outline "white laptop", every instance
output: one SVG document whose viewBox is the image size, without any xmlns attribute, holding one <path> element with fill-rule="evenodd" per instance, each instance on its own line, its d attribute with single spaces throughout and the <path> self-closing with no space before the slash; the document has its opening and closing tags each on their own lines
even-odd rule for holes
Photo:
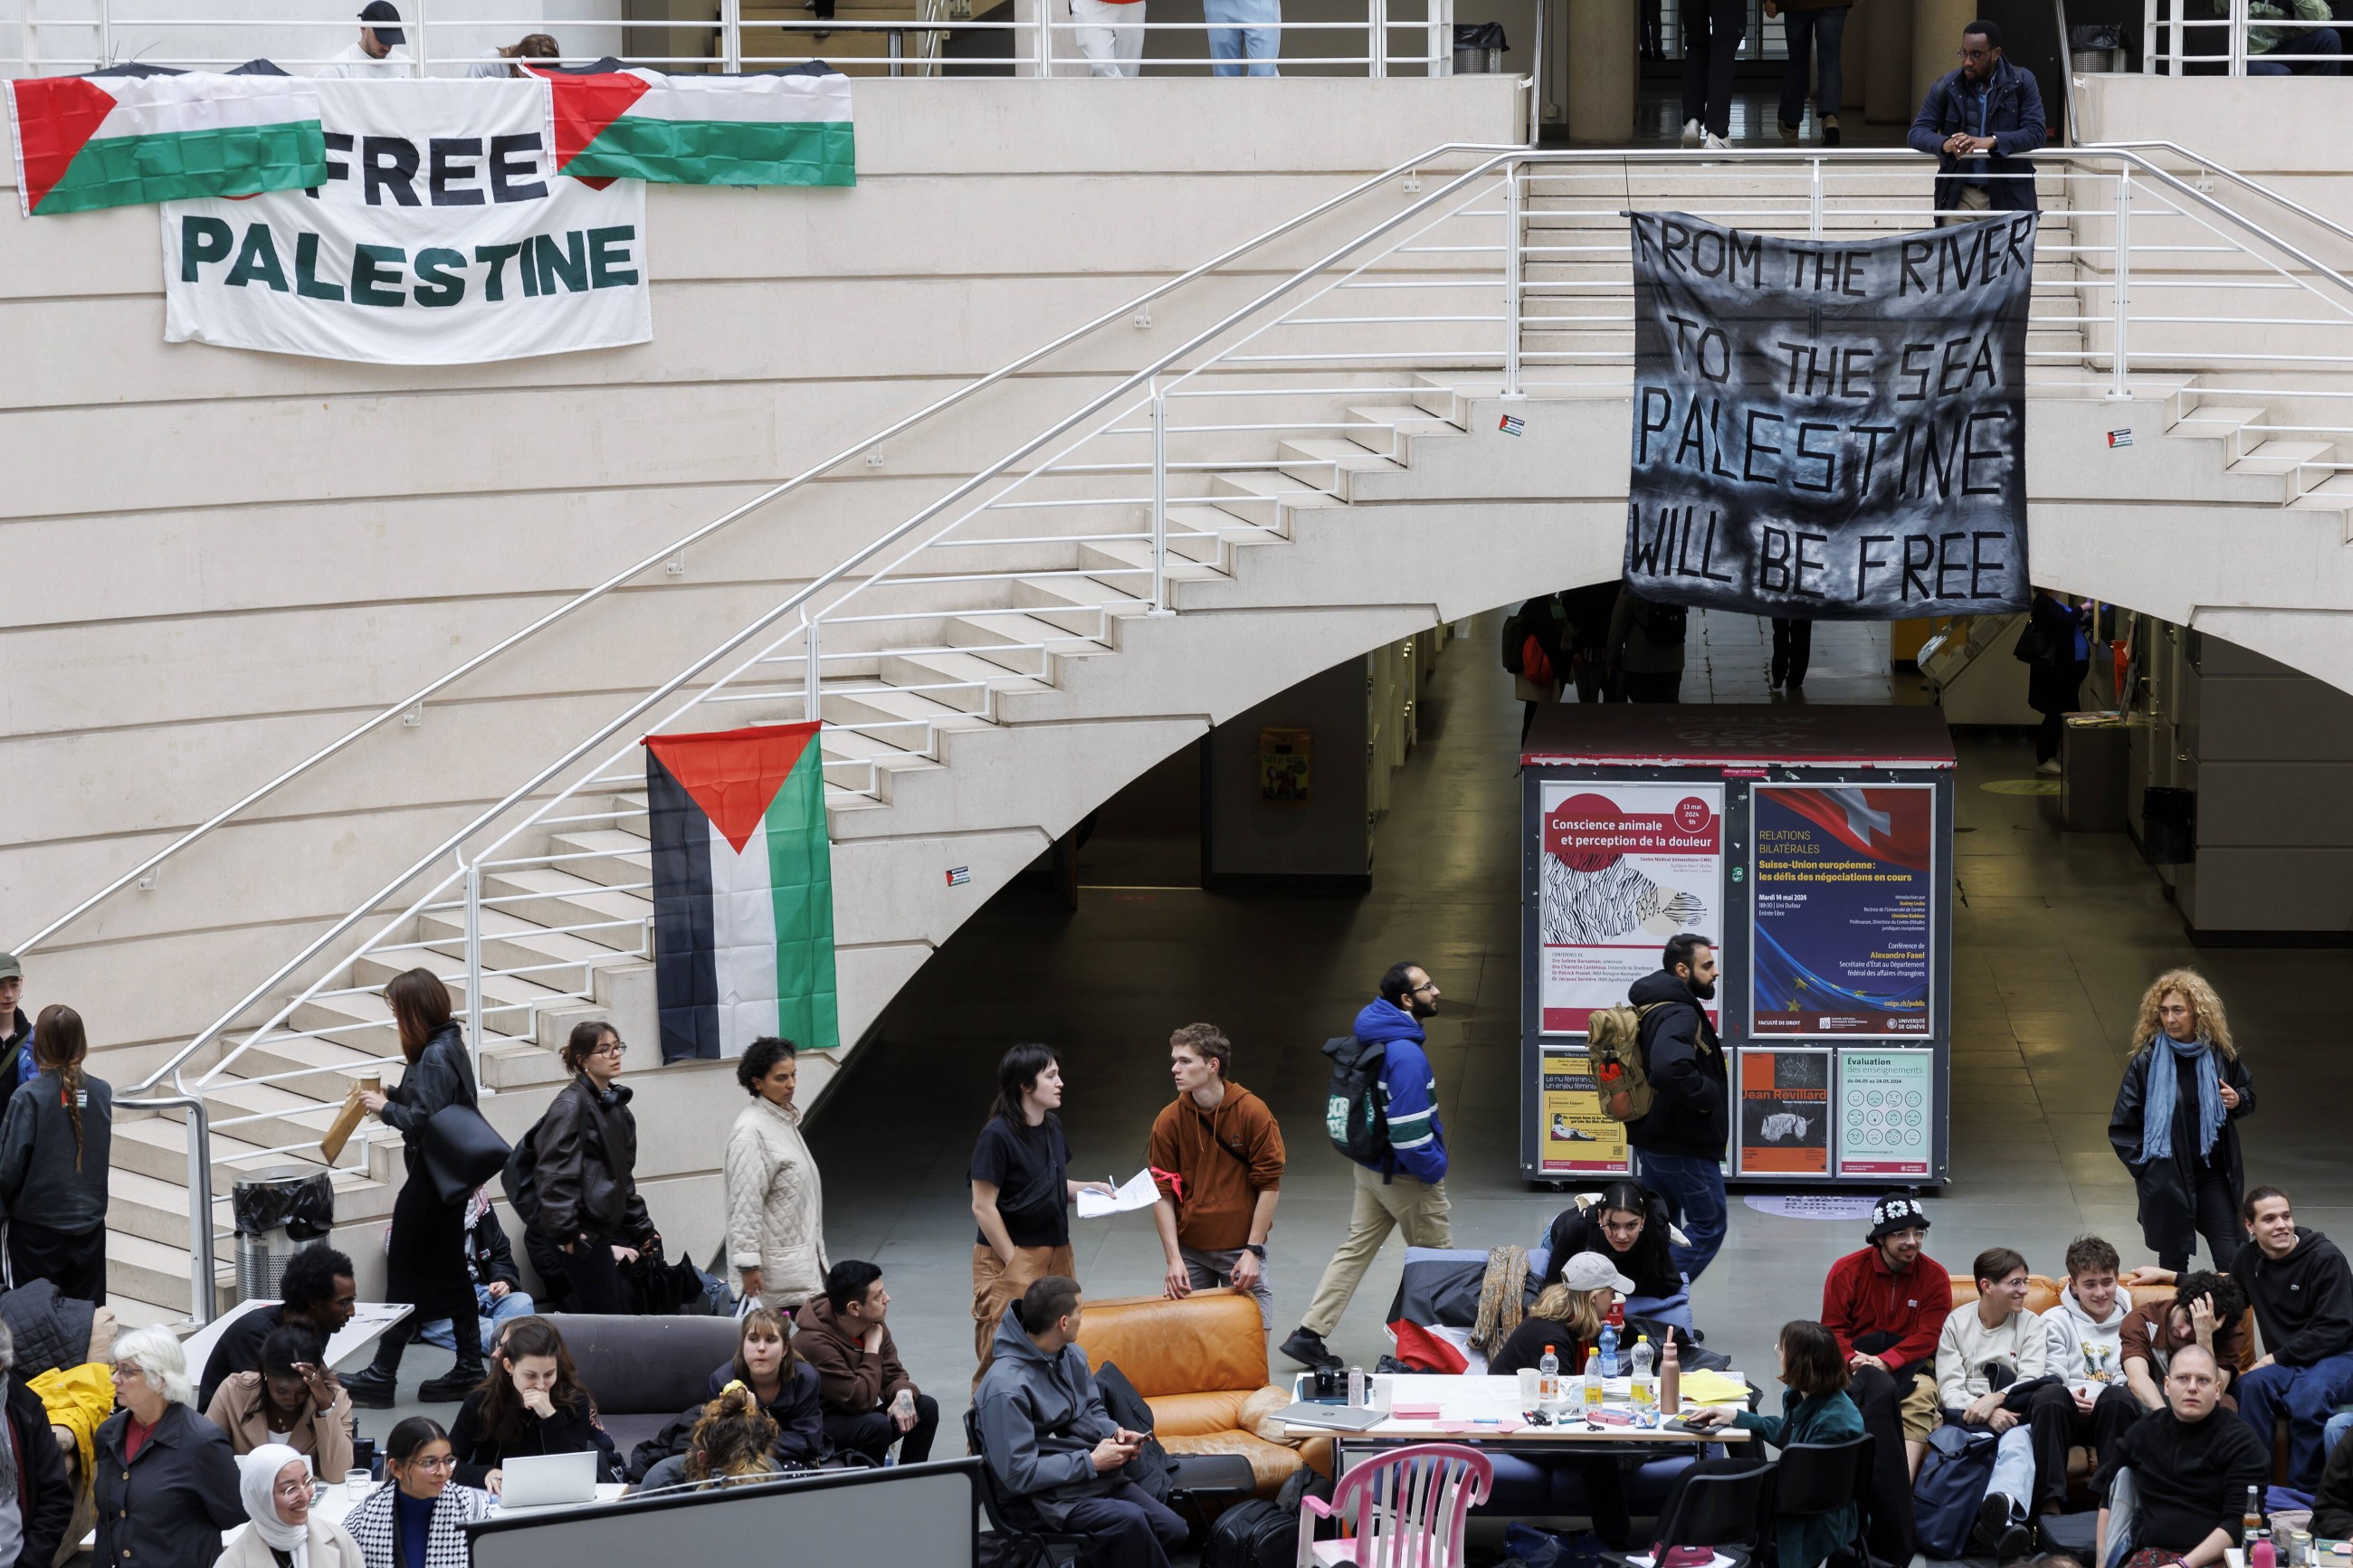
<svg viewBox="0 0 2353 1568">
<path fill-rule="evenodd" d="M 553 1456 L 514 1456 L 503 1461 L 499 1507 L 501 1512 L 595 1501 L 600 1453 L 590 1450 Z"/>
</svg>

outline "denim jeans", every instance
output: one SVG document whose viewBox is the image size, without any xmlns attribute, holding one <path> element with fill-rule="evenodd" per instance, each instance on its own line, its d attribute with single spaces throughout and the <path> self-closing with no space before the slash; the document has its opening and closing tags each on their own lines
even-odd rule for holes
<svg viewBox="0 0 2353 1568">
<path fill-rule="evenodd" d="M 1671 1246 L 1671 1257 L 1688 1282 L 1694 1284 L 1722 1247 L 1727 1222 L 1725 1180 L 1720 1161 L 1696 1157 L 1663 1155 L 1638 1150 L 1634 1152 L 1636 1179 L 1668 1205 L 1671 1217 L 1687 1238 L 1689 1246 Z"/>
<path fill-rule="evenodd" d="M 486 1289 L 477 1284 L 475 1289 L 483 1352 L 486 1355 L 495 1341 L 500 1325 L 509 1319 L 533 1314 L 535 1309 L 532 1297 L 514 1288 L 494 1301 Z M 424 1342 L 455 1351 L 455 1334 L 451 1320 L 443 1317 L 422 1325 L 417 1337 Z"/>
<path fill-rule="evenodd" d="M 1275 64 L 1280 53 L 1280 31 L 1273 26 L 1240 25 L 1280 23 L 1281 0 L 1204 0 L 1204 17 L 1210 26 L 1208 39 L 1213 75 L 1223 77 L 1243 76 L 1271 77 L 1279 74 Z"/>
<path fill-rule="evenodd" d="M 1988 1486 L 1988 1496 L 1999 1495 L 2010 1500 L 2011 1520 L 2023 1521 L 2030 1517 L 2035 1491 L 2036 1462 L 2031 1429 L 2021 1423 L 2001 1433 L 1998 1441 L 1995 1462 Z"/>
<path fill-rule="evenodd" d="M 2325 27 L 2286 32 L 2272 52 L 2285 55 L 2341 55 L 2345 52 L 2341 37 L 2336 29 Z M 2342 74 L 2342 62 L 2337 59 L 2298 60 L 2294 62 L 2270 60 L 2257 55 L 2247 61 L 2248 75 L 2270 76 L 2309 74 L 2333 76 Z"/>
<path fill-rule="evenodd" d="M 2329 1356 L 2309 1366 L 2292 1367 L 2276 1363 L 2246 1374 L 2236 1385 L 2240 1414 L 2268 1450 L 2277 1420 L 2284 1415 L 2289 1426 L 2290 1449 L 2289 1482 L 2298 1489 L 2316 1489 L 2322 1471 L 2324 1426 L 2353 1389 L 2353 1352 Z"/>
<path fill-rule="evenodd" d="M 1802 123 L 1809 76 L 1809 47 L 1816 54 L 1815 99 L 1817 120 L 1839 115 L 1842 98 L 1841 41 L 1847 12 L 1846 8 L 1788 11 L 1783 14 L 1788 48 L 1778 112 L 1781 125 L 1795 128 Z"/>
</svg>

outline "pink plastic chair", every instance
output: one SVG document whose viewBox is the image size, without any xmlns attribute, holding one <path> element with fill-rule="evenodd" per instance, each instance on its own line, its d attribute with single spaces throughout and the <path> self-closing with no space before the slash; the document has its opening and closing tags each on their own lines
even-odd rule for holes
<svg viewBox="0 0 2353 1568">
<path fill-rule="evenodd" d="M 1337 1563 L 1359 1568 L 1461 1568 L 1469 1510 L 1487 1500 L 1493 1486 L 1493 1461 L 1478 1449 L 1460 1445 L 1423 1444 L 1398 1448 L 1351 1468 L 1338 1482 L 1332 1503 L 1309 1496 L 1303 1506 L 1295 1568 L 1325 1568 Z M 1318 1541 L 1314 1531 L 1318 1520 L 1338 1520 L 1347 1534 Z"/>
</svg>

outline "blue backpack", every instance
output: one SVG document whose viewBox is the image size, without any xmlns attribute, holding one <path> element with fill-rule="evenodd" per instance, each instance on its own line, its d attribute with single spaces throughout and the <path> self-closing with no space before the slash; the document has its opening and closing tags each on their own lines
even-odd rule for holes
<svg viewBox="0 0 2353 1568">
<path fill-rule="evenodd" d="M 1915 1532 L 1918 1551 L 1931 1559 L 1956 1560 L 1968 1554 L 1978 1509 L 1987 1493 L 1995 1461 L 1999 1437 L 1989 1431 L 1966 1429 L 1947 1424 L 1933 1433 L 1914 1490 Z"/>
</svg>

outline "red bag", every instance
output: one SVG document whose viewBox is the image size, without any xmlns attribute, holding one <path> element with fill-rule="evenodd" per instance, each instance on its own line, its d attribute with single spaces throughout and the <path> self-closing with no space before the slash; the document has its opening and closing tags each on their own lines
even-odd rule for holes
<svg viewBox="0 0 2353 1568">
<path fill-rule="evenodd" d="M 1520 673 L 1524 679 L 1536 685 L 1548 688 L 1556 683 L 1556 676 L 1548 656 L 1536 637 L 1530 634 L 1523 646 Z"/>
</svg>

